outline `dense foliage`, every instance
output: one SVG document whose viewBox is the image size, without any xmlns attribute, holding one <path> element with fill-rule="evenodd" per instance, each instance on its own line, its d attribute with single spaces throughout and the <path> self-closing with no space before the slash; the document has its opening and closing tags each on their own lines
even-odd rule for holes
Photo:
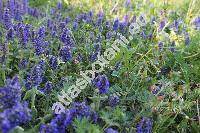
<svg viewBox="0 0 200 133">
<path fill-rule="evenodd" d="M 82 1 L 78 0 L 72 1 L 65 0 L 61 1 L 52 0 L 0 0 L 0 118 L 0 132 L 5 133 L 11 132 L 46 133 L 120 133 L 147 133 L 156 132 L 168 133 L 166 132 L 197 133 L 200 131 L 200 112 L 199 108 L 200 84 L 200 16 L 199 8 L 200 2 L 195 0 L 187 0 L 183 2 L 174 1 L 168 1 L 161 2 L 158 0 L 120 0 L 115 2 L 107 0 L 88 0 Z M 52 109 L 53 103 L 58 102 L 58 94 L 69 89 L 80 76 L 80 71 L 84 71 L 91 68 L 91 64 L 97 60 L 98 56 L 104 54 L 105 50 L 110 47 L 113 42 L 121 37 L 121 34 L 130 41 L 126 47 L 120 47 L 120 50 L 101 73 L 96 74 L 94 80 L 84 89 L 79 94 L 66 109 L 62 114 L 56 114 Z M 130 38 L 129 26 L 139 20 L 143 21 L 145 25 L 141 25 L 139 32 Z"/>
</svg>

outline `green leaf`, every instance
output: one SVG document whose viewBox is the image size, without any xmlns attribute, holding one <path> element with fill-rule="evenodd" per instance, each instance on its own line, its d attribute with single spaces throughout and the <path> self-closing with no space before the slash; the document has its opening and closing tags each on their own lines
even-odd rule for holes
<svg viewBox="0 0 200 133">
<path fill-rule="evenodd" d="M 22 127 L 18 126 L 13 129 L 12 130 L 10 133 L 24 133 L 24 129 Z"/>
<path fill-rule="evenodd" d="M 76 118 L 73 124 L 74 124 L 76 133 L 103 133 L 103 131 L 100 127 L 95 124 L 92 124 L 92 123 L 88 121 L 89 120 L 85 118 L 81 119 Z"/>
</svg>

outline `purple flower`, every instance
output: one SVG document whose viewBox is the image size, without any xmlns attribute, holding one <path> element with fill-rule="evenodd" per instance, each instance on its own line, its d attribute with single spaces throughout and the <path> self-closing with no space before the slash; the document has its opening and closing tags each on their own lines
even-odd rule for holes
<svg viewBox="0 0 200 133">
<path fill-rule="evenodd" d="M 57 57 L 53 56 L 51 56 L 49 60 L 49 64 L 52 69 L 56 69 L 58 66 L 58 62 Z"/>
<path fill-rule="evenodd" d="M 13 40 L 14 36 L 14 29 L 11 27 L 7 32 L 6 38 L 8 39 L 6 40 Z"/>
<path fill-rule="evenodd" d="M 28 76 L 25 82 L 25 85 L 26 89 L 29 89 L 27 90 L 31 89 L 32 85 L 31 81 L 30 80 Z"/>
<path fill-rule="evenodd" d="M 99 52 L 95 52 L 97 51 L 93 52 L 92 52 L 89 57 L 90 61 L 94 62 L 95 60 L 96 62 Z"/>
<path fill-rule="evenodd" d="M 57 9 L 61 10 L 62 8 L 62 4 L 63 3 L 59 2 L 57 4 Z"/>
<path fill-rule="evenodd" d="M 56 25 L 54 25 L 51 31 L 51 34 L 52 38 L 56 37 L 57 35 L 57 29 Z"/>
<path fill-rule="evenodd" d="M 18 30 L 17 33 L 18 31 L 18 35 L 22 44 L 25 46 L 26 46 L 29 40 L 30 34 L 30 30 L 31 26 L 27 24 L 28 25 L 23 25 L 23 24 L 19 26 L 17 30 Z"/>
<path fill-rule="evenodd" d="M 9 9 L 5 8 L 4 11 L 3 15 L 3 19 L 4 25 L 6 29 L 10 29 L 12 26 L 11 18 Z"/>
<path fill-rule="evenodd" d="M 34 41 L 34 46 L 36 54 L 37 55 L 39 56 L 40 55 L 44 53 L 45 51 L 45 43 L 48 43 L 46 42 L 41 38 L 37 37 L 39 38 L 35 38 Z"/>
<path fill-rule="evenodd" d="M 119 28 L 122 33 L 124 33 L 126 28 L 127 24 L 126 22 L 120 22 L 119 24 Z"/>
<path fill-rule="evenodd" d="M 27 103 L 26 102 L 22 104 L 20 103 L 17 104 L 11 108 L 5 110 L 1 113 L 0 114 L 0 128 L 3 133 L 8 133 L 9 131 L 17 126 L 22 125 L 20 124 L 25 124 L 31 120 L 31 111 L 28 107 Z"/>
<path fill-rule="evenodd" d="M 85 117 L 94 122 L 98 121 L 97 120 L 97 115 L 90 107 L 85 104 L 85 102 L 79 103 L 81 102 L 75 102 L 70 109 L 66 110 L 65 112 L 55 116 L 51 121 L 49 124 L 42 124 L 40 127 L 40 133 L 65 133 L 67 128 L 72 122 L 75 118 L 81 118 Z"/>
<path fill-rule="evenodd" d="M 24 25 L 23 23 L 19 22 L 17 24 L 13 25 L 13 27 L 16 33 L 16 35 L 20 40 L 22 37 L 22 33 Z"/>
<path fill-rule="evenodd" d="M 61 42 L 63 42 L 66 46 L 70 47 L 74 47 L 74 42 L 70 35 L 70 32 L 68 28 L 65 28 L 62 33 L 60 37 Z"/>
<path fill-rule="evenodd" d="M 39 28 L 37 33 L 36 35 L 34 31 L 34 33 L 32 41 L 33 41 L 36 54 L 37 55 L 39 56 L 40 55 L 45 53 L 45 50 L 48 45 L 48 43 L 49 42 L 45 41 L 45 35 L 46 37 L 45 32 L 45 27 L 43 26 Z"/>
<path fill-rule="evenodd" d="M 136 127 L 137 129 L 137 131 L 135 132 L 140 133 L 151 133 L 152 132 L 152 128 L 153 124 L 151 120 L 151 119 L 143 117 L 139 123 L 138 123 Z"/>
<path fill-rule="evenodd" d="M 103 21 L 103 18 L 99 17 L 98 17 L 96 22 L 96 26 L 101 26 Z"/>
<path fill-rule="evenodd" d="M 1 20 L 3 16 L 2 17 L 3 11 L 3 2 L 4 1 L 0 0 L 0 22 Z"/>
<path fill-rule="evenodd" d="M 30 34 L 31 25 L 26 24 L 24 29 L 23 30 L 23 39 L 22 40 L 24 44 L 27 44 L 29 40 Z"/>
<path fill-rule="evenodd" d="M 136 21 L 137 17 L 135 16 L 133 16 L 130 21 L 132 23 L 136 23 Z"/>
<path fill-rule="evenodd" d="M 48 124 L 41 124 L 39 129 L 39 133 L 60 133 L 58 129 L 55 127 L 58 125 Z M 63 131 L 63 133 L 65 133 L 65 131 Z M 61 133 L 62 133 L 62 132 L 61 132 Z"/>
<path fill-rule="evenodd" d="M 166 22 L 167 21 L 163 20 L 160 22 L 160 26 L 159 29 L 160 31 L 163 30 L 164 26 L 165 28 Z"/>
<path fill-rule="evenodd" d="M 109 105 L 112 107 L 114 107 L 119 104 L 120 100 L 121 99 L 117 96 L 110 96 L 109 99 Z"/>
<path fill-rule="evenodd" d="M 35 65 L 32 70 L 30 78 L 30 82 L 31 81 L 33 86 L 39 86 L 43 79 L 43 70 L 41 66 L 39 65 Z"/>
<path fill-rule="evenodd" d="M 69 18 L 71 17 L 66 17 L 65 22 L 67 25 L 69 23 L 71 19 Z"/>
<path fill-rule="evenodd" d="M 113 29 L 114 31 L 118 30 L 119 26 L 119 19 L 118 18 L 116 19 L 115 20 L 113 24 Z"/>
<path fill-rule="evenodd" d="M 41 59 L 43 60 L 40 60 L 38 64 L 42 69 L 43 71 L 45 68 L 45 60 Z"/>
<path fill-rule="evenodd" d="M 151 33 L 153 32 L 149 33 L 148 38 L 149 39 L 151 40 L 153 37 L 153 33 Z"/>
<path fill-rule="evenodd" d="M 101 49 L 101 45 L 98 43 L 94 45 L 94 51 L 91 53 L 89 58 L 91 59 L 89 60 L 93 62 L 96 61 L 99 53 Z"/>
<path fill-rule="evenodd" d="M 155 85 L 152 91 L 151 91 L 153 95 L 156 95 L 160 92 L 162 85 Z"/>
<path fill-rule="evenodd" d="M 189 45 L 190 43 L 190 37 L 188 33 L 186 32 L 184 35 L 185 39 L 184 37 L 185 41 L 185 45 Z"/>
<path fill-rule="evenodd" d="M 129 16 L 127 15 L 126 14 L 123 18 L 123 22 L 127 24 L 128 24 L 129 20 Z"/>
<path fill-rule="evenodd" d="M 91 106 L 86 105 L 85 102 L 80 103 L 82 102 L 74 102 L 72 105 L 71 110 L 73 110 L 75 114 L 75 117 L 81 118 L 85 117 L 94 122 L 98 121 L 97 120 L 97 116 L 96 112 L 93 111 L 90 107 Z"/>
<path fill-rule="evenodd" d="M 50 13 L 51 15 L 55 15 L 56 12 L 54 8 L 51 8 Z"/>
<path fill-rule="evenodd" d="M 23 0 L 22 4 L 23 6 L 23 12 L 24 14 L 28 13 L 28 0 Z"/>
<path fill-rule="evenodd" d="M 164 46 L 163 42 L 159 42 L 158 45 L 160 51 L 164 50 L 163 49 L 163 45 Z"/>
<path fill-rule="evenodd" d="M 35 8 L 28 8 L 28 14 L 34 17 L 38 18 L 40 14 L 39 15 L 39 11 Z"/>
<path fill-rule="evenodd" d="M 147 38 L 147 34 L 146 36 L 145 31 L 142 31 L 141 34 L 142 38 L 145 39 Z"/>
<path fill-rule="evenodd" d="M 91 111 L 90 116 L 90 118 L 89 118 L 92 122 L 96 123 L 98 119 L 98 115 L 95 111 Z"/>
<path fill-rule="evenodd" d="M 96 38 L 96 43 L 98 43 L 102 41 L 102 35 L 100 34 L 98 34 Z"/>
<path fill-rule="evenodd" d="M 44 78 L 43 79 L 44 75 L 45 64 L 44 60 L 41 60 L 38 64 L 33 67 L 30 74 L 28 74 L 26 80 L 25 85 L 27 89 L 31 89 L 31 87 L 38 87 L 42 82 Z"/>
<path fill-rule="evenodd" d="M 100 10 L 97 15 L 97 17 L 102 18 L 104 17 L 104 15 L 103 11 Z"/>
<path fill-rule="evenodd" d="M 174 20 L 173 27 L 174 31 L 177 33 L 179 29 L 179 21 L 178 20 Z"/>
<path fill-rule="evenodd" d="M 48 29 L 52 29 L 53 27 L 53 21 L 50 19 L 47 20 L 47 25 Z"/>
<path fill-rule="evenodd" d="M 106 21 L 105 25 L 106 29 L 110 29 L 111 25 L 109 21 Z"/>
<path fill-rule="evenodd" d="M 59 29 L 63 30 L 64 29 L 66 25 L 65 22 L 60 22 L 59 25 Z"/>
<path fill-rule="evenodd" d="M 99 89 L 99 93 L 102 94 L 103 94 L 107 93 L 110 86 L 109 80 L 108 79 L 106 75 L 99 75 L 94 79 L 94 83 L 95 87 L 97 87 Z"/>
<path fill-rule="evenodd" d="M 13 0 L 9 0 L 8 3 L 8 9 L 10 10 L 10 14 L 13 18 L 14 14 L 15 6 L 15 1 Z"/>
<path fill-rule="evenodd" d="M 42 26 L 38 29 L 38 37 L 41 38 L 45 38 L 45 28 L 46 27 Z"/>
<path fill-rule="evenodd" d="M 81 21 L 82 17 L 81 15 L 77 15 L 75 19 L 73 20 L 79 23 Z"/>
<path fill-rule="evenodd" d="M 142 25 L 140 26 L 144 26 L 146 23 L 145 17 L 144 14 L 141 14 L 139 17 L 141 23 L 142 21 Z"/>
<path fill-rule="evenodd" d="M 83 13 L 80 15 L 80 19 L 84 22 L 86 22 L 87 17 L 87 13 Z"/>
<path fill-rule="evenodd" d="M 66 62 L 72 59 L 72 54 L 70 48 L 66 46 L 63 46 L 60 50 L 60 56 L 63 61 Z"/>
<path fill-rule="evenodd" d="M 0 109 L 1 107 L 4 108 L 10 108 L 15 105 L 21 101 L 21 86 L 19 82 L 19 80 L 17 76 L 16 76 L 11 80 L 7 80 L 7 84 L 3 87 L 0 88 Z"/>
<path fill-rule="evenodd" d="M 78 30 L 78 26 L 79 26 L 77 22 L 75 20 L 73 23 L 73 28 L 74 30 Z"/>
<path fill-rule="evenodd" d="M 175 46 L 175 41 L 173 41 L 171 45 L 170 50 L 171 52 L 175 52 L 175 50 L 176 44 Z"/>
<path fill-rule="evenodd" d="M 108 39 L 108 40 L 112 38 L 112 32 L 110 31 L 109 30 L 106 34 L 106 39 Z"/>
<path fill-rule="evenodd" d="M 80 19 L 80 21 L 87 22 L 85 21 L 87 17 L 87 13 L 83 12 L 85 13 L 82 13 L 79 15 Z"/>
<path fill-rule="evenodd" d="M 192 22 L 195 27 L 196 30 L 200 30 L 200 16 L 196 17 L 193 21 L 194 22 Z"/>
<path fill-rule="evenodd" d="M 126 0 L 125 2 L 125 6 L 126 8 L 130 6 L 131 4 L 131 0 Z"/>
<path fill-rule="evenodd" d="M 86 21 L 85 19 L 86 23 L 91 24 L 93 20 L 92 21 L 93 17 L 93 12 L 91 11 L 89 11 L 86 16 Z"/>
<path fill-rule="evenodd" d="M 44 89 L 46 93 L 47 91 L 47 93 L 51 91 L 53 87 L 52 82 L 49 81 L 45 83 L 45 88 Z"/>
<path fill-rule="evenodd" d="M 53 30 L 51 30 L 51 37 L 54 38 L 57 36 L 56 32 Z"/>
<path fill-rule="evenodd" d="M 26 68 L 28 63 L 27 59 L 22 59 L 19 64 L 19 68 L 21 69 L 25 69 Z"/>
<path fill-rule="evenodd" d="M 94 45 L 94 51 L 99 52 L 101 50 L 101 46 L 100 43 L 98 43 Z"/>
<path fill-rule="evenodd" d="M 21 10 L 21 7 L 19 3 L 16 3 L 15 14 L 14 19 L 18 21 L 21 21 L 22 20 L 22 16 L 21 12 L 20 8 Z"/>
<path fill-rule="evenodd" d="M 93 13 L 94 12 L 90 11 L 87 13 L 88 17 L 92 18 L 93 17 Z"/>
<path fill-rule="evenodd" d="M 96 27 L 97 26 L 101 26 L 103 21 L 104 15 L 105 14 L 101 11 L 99 11 L 97 15 Z"/>
<path fill-rule="evenodd" d="M 111 128 L 107 128 L 105 131 L 105 133 L 118 133 L 118 131 Z"/>
<path fill-rule="evenodd" d="M 90 115 L 90 111 L 91 111 L 89 106 L 86 105 L 85 102 L 79 103 L 81 102 L 75 102 L 74 104 L 73 102 L 72 109 L 74 109 L 75 112 L 77 116 L 81 118 L 84 117 L 89 117 Z"/>
</svg>

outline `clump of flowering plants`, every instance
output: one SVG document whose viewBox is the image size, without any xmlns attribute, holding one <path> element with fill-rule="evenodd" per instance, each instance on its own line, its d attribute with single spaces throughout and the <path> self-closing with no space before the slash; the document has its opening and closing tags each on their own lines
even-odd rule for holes
<svg viewBox="0 0 200 133">
<path fill-rule="evenodd" d="M 48 1 L 42 0 L 0 0 L 0 132 L 5 133 L 13 132 L 68 133 L 122 133 L 181 132 L 185 133 L 189 132 L 196 133 L 200 131 L 200 98 L 200 61 L 199 57 L 200 53 L 200 15 L 196 5 L 200 5 L 199 1 L 191 0 L 187 0 L 183 2 L 166 1 L 162 2 L 155 0 L 144 1 L 142 0 L 120 0 L 116 2 L 104 0 L 99 1 L 87 0 L 68 1 L 68 0 L 59 1 L 53 0 Z M 96 77 L 87 85 L 72 99 L 67 99 L 69 103 L 59 115 L 52 108 L 53 104 L 58 101 L 64 105 L 64 97 L 59 98 L 60 94 L 67 96 L 66 92 L 81 76 L 80 72 L 91 69 L 92 65 L 118 38 L 129 43 L 123 47 L 119 47 L 119 51 L 100 73 L 96 73 L 92 76 Z M 142 24 L 137 25 L 139 20 Z"/>
</svg>

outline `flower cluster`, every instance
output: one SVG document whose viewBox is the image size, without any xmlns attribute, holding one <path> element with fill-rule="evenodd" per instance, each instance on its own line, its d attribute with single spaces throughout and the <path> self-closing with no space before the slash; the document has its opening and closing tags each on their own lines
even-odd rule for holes
<svg viewBox="0 0 200 133">
<path fill-rule="evenodd" d="M 3 133 L 7 133 L 12 129 L 17 126 L 21 124 L 24 124 L 30 121 L 31 119 L 31 111 L 28 107 L 28 104 L 24 102 L 25 103 L 21 103 L 21 97 L 22 93 L 21 86 L 19 82 L 19 80 L 17 76 L 16 76 L 11 80 L 7 80 L 7 84 L 4 87 L 0 88 L 0 104 L 2 109 L 3 107 L 4 111 L 0 113 L 0 128 Z"/>
<path fill-rule="evenodd" d="M 153 124 L 151 119 L 143 117 L 139 123 L 138 122 L 136 129 L 137 127 L 137 131 L 135 132 L 140 133 L 151 133 L 152 131 L 152 126 Z"/>
<path fill-rule="evenodd" d="M 13 24 L 11 19 L 15 19 L 17 21 L 22 21 L 22 16 L 26 14 L 33 15 L 31 16 L 38 17 L 40 15 L 42 15 L 42 13 L 38 13 L 40 12 L 35 8 L 32 8 L 28 6 L 28 0 L 22 0 L 18 1 L 12 0 L 8 0 L 7 3 L 5 3 L 1 0 L 0 1 L 0 21 L 2 21 L 3 22 L 6 29 L 10 29 L 11 28 Z"/>
<path fill-rule="evenodd" d="M 65 62 L 69 62 L 67 61 L 71 60 L 72 56 L 71 49 L 69 47 L 65 46 L 63 46 L 60 50 L 60 55 L 61 59 Z"/>
<path fill-rule="evenodd" d="M 100 94 L 104 94 L 107 93 L 110 86 L 109 80 L 108 79 L 106 75 L 99 75 L 94 79 L 94 83 L 95 87 L 97 87 L 99 91 Z"/>
<path fill-rule="evenodd" d="M 110 96 L 109 99 L 109 104 L 112 108 L 113 107 L 119 104 L 120 100 L 119 96 L 113 95 L 115 96 Z"/>
<path fill-rule="evenodd" d="M 89 106 L 84 103 L 86 102 L 79 103 L 81 102 L 75 102 L 70 109 L 68 109 L 64 112 L 60 114 L 55 116 L 51 121 L 49 124 L 42 124 L 40 127 L 40 132 L 43 133 L 65 133 L 68 126 L 70 126 L 73 120 L 76 118 L 82 119 L 83 117 L 87 118 L 92 121 L 95 122 L 96 122 L 98 117 L 96 113 L 96 112 L 93 111 Z"/>
<path fill-rule="evenodd" d="M 15 77 L 11 80 L 7 80 L 7 84 L 3 87 L 0 88 L 0 107 L 3 108 L 10 108 L 15 105 L 21 101 L 21 85 L 20 85 L 18 77 L 17 76 Z"/>
<path fill-rule="evenodd" d="M 19 103 L 15 105 L 11 108 L 4 110 L 4 112 L 0 113 L 0 128 L 3 133 L 7 133 L 12 129 L 17 126 L 22 125 L 20 124 L 25 124 L 31 120 L 31 111 L 28 107 L 27 103 Z"/>
<path fill-rule="evenodd" d="M 165 5 L 166 11 L 155 6 L 164 4 L 158 0 L 142 2 L 127 0 L 119 0 L 115 3 L 114 1 L 102 0 L 100 5 L 92 0 L 82 0 L 82 2 L 61 0 L 57 3 L 52 0 L 0 0 L 0 132 L 5 133 L 12 132 L 12 130 L 18 126 L 25 132 L 30 132 L 53 133 L 59 133 L 72 132 L 88 125 L 87 132 L 103 132 L 107 133 L 130 132 L 147 133 L 154 132 L 152 127 L 157 127 L 156 132 L 164 131 L 162 126 L 156 126 L 159 124 L 163 125 L 161 118 L 167 114 L 159 109 L 166 110 L 171 116 L 167 119 L 173 119 L 173 123 L 169 123 L 170 128 L 168 132 L 183 130 L 183 131 L 194 132 L 192 127 L 197 125 L 196 121 L 197 115 L 190 110 L 195 110 L 198 103 L 198 95 L 196 90 L 199 85 L 199 42 L 200 16 L 193 10 L 194 19 L 190 18 L 190 11 L 180 9 L 174 11 L 175 8 L 169 11 L 167 7 L 173 0 Z M 177 109 L 177 103 L 181 105 L 179 109 L 184 110 L 184 114 L 179 111 L 174 114 Z M 190 9 L 194 9 L 197 1 L 192 1 Z M 145 115 L 151 117 L 157 116 L 157 120 L 144 117 Z M 132 123 L 138 120 L 138 116 L 142 117 L 138 123 Z M 148 6 L 151 10 L 146 10 L 142 13 Z M 150 91 L 146 90 L 151 84 Z M 189 120 L 186 124 L 184 119 Z M 55 114 L 51 115 L 53 109 Z M 133 125 L 138 125 L 134 128 L 133 129 Z M 66 111 L 64 105 L 68 108 Z M 79 101 L 87 101 L 87 103 Z M 161 106 L 158 108 L 154 106 Z"/>
<path fill-rule="evenodd" d="M 196 17 L 193 21 L 193 23 L 196 29 L 199 30 L 200 30 L 200 17 Z"/>
<path fill-rule="evenodd" d="M 37 87 L 42 83 L 43 79 L 43 73 L 44 71 L 43 66 L 44 68 L 43 64 L 38 64 L 36 65 L 32 68 L 31 73 L 27 76 L 26 83 L 26 88 L 29 89 L 32 87 Z"/>
</svg>

